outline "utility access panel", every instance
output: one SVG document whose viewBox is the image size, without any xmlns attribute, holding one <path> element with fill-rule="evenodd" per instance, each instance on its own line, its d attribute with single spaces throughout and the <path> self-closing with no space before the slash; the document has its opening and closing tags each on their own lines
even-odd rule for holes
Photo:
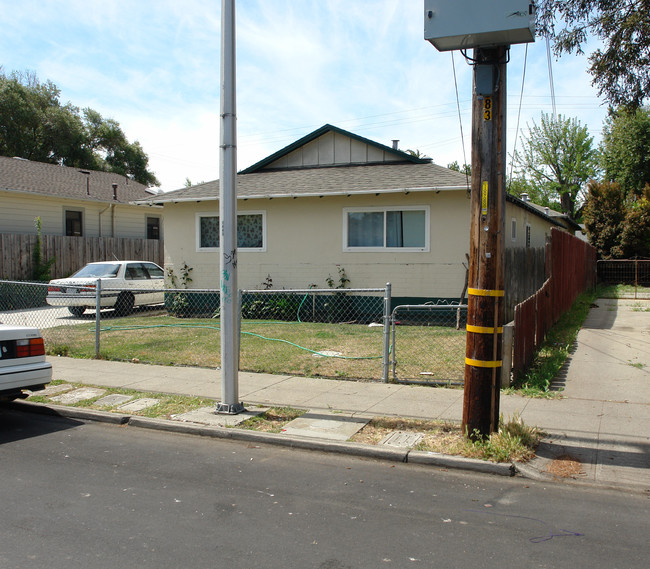
<svg viewBox="0 0 650 569">
<path fill-rule="evenodd" d="M 533 3 L 528 0 L 424 0 L 424 38 L 429 41 L 440 51 L 444 51 L 525 43 L 534 41 L 535 18 L 535 8 Z"/>
</svg>

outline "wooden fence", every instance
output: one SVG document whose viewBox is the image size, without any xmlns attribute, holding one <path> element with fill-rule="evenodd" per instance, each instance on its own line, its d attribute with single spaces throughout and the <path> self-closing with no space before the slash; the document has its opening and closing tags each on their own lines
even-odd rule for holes
<svg viewBox="0 0 650 569">
<path fill-rule="evenodd" d="M 538 291 L 515 308 L 514 335 L 513 371 L 517 373 L 525 369 L 532 361 L 535 351 L 539 348 L 551 326 L 557 322 L 562 314 L 568 311 L 579 294 L 595 286 L 596 280 L 596 249 L 580 239 L 560 230 L 552 229 L 549 258 L 548 259 L 550 276 Z"/>
<path fill-rule="evenodd" d="M 517 248 L 507 248 L 505 252 L 504 267 L 504 275 L 506 295 L 505 302 L 505 312 L 504 321 L 509 322 L 513 320 L 515 307 L 535 293 L 543 284 L 548 276 L 546 272 L 546 247 L 528 248 L 521 247 Z"/>
<path fill-rule="evenodd" d="M 163 240 L 128 238 L 91 237 L 76 237 L 45 235 L 41 239 L 42 260 L 54 259 L 50 274 L 51 278 L 60 278 L 68 276 L 90 262 L 110 260 L 144 260 L 154 262 L 163 266 Z M 32 281 L 33 269 L 33 254 L 37 236 L 30 234 L 0 234 L 0 279 Z"/>
</svg>

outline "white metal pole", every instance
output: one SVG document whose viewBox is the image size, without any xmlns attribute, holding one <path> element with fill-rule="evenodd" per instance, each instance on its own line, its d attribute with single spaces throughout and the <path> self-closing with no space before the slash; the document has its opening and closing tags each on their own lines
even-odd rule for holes
<svg viewBox="0 0 650 569">
<path fill-rule="evenodd" d="M 239 340 L 238 329 L 237 238 L 236 220 L 237 216 L 236 191 L 236 97 L 235 0 L 222 0 L 221 55 L 221 77 L 220 166 L 220 187 L 219 204 L 220 226 L 220 307 L 222 400 L 215 410 L 219 413 L 237 414 L 244 410 L 243 404 L 239 402 L 238 385 Z"/>
</svg>

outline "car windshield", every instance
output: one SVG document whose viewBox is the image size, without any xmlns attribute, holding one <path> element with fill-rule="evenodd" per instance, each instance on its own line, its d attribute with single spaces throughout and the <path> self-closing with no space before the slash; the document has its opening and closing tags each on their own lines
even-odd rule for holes
<svg viewBox="0 0 650 569">
<path fill-rule="evenodd" d="M 101 263 L 97 264 L 91 264 L 87 265 L 71 276 L 71 278 L 106 277 L 115 277 L 119 271 L 120 265 L 115 263 Z"/>
</svg>

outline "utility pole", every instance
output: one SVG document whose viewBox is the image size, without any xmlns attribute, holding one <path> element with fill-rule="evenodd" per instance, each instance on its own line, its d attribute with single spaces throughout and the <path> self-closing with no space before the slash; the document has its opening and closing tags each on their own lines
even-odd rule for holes
<svg viewBox="0 0 650 569">
<path fill-rule="evenodd" d="M 453 0 L 424 0 L 424 37 L 440 51 L 459 50 L 473 64 L 471 198 L 466 359 L 462 426 L 468 436 L 474 438 L 487 436 L 498 429 L 504 309 L 505 185 L 506 151 L 506 67 L 511 44 L 534 42 L 535 18 L 535 3 L 529 0 Z M 474 48 L 473 59 L 467 56 L 468 50 Z"/>
<path fill-rule="evenodd" d="M 474 89 L 472 101 L 472 163 L 470 215 L 470 256 L 469 267 L 466 360 L 462 427 L 470 437 L 485 436 L 498 430 L 500 387 L 500 375 L 502 363 L 501 343 L 504 314 L 504 257 L 505 207 L 506 131 L 505 123 L 506 109 L 506 68 L 509 46 L 503 45 L 489 48 L 478 47 L 474 51 Z"/>
<path fill-rule="evenodd" d="M 237 238 L 236 167 L 237 163 L 236 144 L 236 81 L 235 0 L 222 0 L 221 37 L 221 89 L 220 106 L 221 112 L 220 145 L 220 184 L 219 193 L 220 257 L 220 304 L 222 401 L 217 405 L 216 413 L 237 414 L 244 410 L 243 404 L 238 400 L 239 329 L 238 325 L 239 309 L 237 275 Z"/>
</svg>

